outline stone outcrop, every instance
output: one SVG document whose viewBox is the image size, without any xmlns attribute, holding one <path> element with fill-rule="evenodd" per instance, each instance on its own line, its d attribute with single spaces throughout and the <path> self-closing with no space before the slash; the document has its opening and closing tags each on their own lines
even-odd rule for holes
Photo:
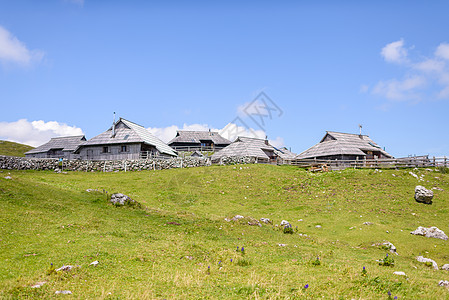
<svg viewBox="0 0 449 300">
<path fill-rule="evenodd" d="M 434 260 L 427 258 L 422 257 L 424 256 L 419 256 L 416 258 L 418 262 L 426 263 L 427 264 L 431 264 L 433 268 L 433 269 L 438 270 L 438 266 L 436 262 Z"/>
<path fill-rule="evenodd" d="M 114 193 L 116 194 L 112 194 L 111 197 L 110 202 L 116 206 L 133 205 L 137 203 L 128 196 L 121 193 Z"/>
<path fill-rule="evenodd" d="M 433 191 L 431 190 L 429 190 L 422 186 L 419 185 L 415 187 L 415 196 L 414 196 L 416 201 L 422 203 L 428 204 L 432 204 L 433 195 Z"/>
<path fill-rule="evenodd" d="M 414 231 L 410 233 L 414 235 L 419 235 L 431 238 L 436 238 L 444 240 L 448 240 L 448 236 L 441 230 L 436 227 L 425 228 L 420 226 Z"/>
</svg>

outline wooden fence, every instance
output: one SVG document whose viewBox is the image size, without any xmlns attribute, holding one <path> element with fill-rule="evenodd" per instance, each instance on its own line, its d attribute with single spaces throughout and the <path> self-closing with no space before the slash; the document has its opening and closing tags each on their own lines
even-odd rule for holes
<svg viewBox="0 0 449 300">
<path fill-rule="evenodd" d="M 420 168 L 427 167 L 449 167 L 449 158 L 445 156 L 441 157 L 415 156 L 416 157 L 411 157 L 388 159 L 374 159 L 352 160 L 330 160 L 308 159 L 299 159 L 286 162 L 288 164 L 303 167 L 308 167 L 326 165 L 334 170 L 348 168 L 412 168 L 416 167 Z"/>
</svg>

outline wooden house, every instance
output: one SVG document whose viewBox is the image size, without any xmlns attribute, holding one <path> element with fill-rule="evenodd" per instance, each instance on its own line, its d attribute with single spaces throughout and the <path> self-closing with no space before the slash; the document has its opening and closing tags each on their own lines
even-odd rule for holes
<svg viewBox="0 0 449 300">
<path fill-rule="evenodd" d="M 177 157 L 177 152 L 158 138 L 153 135 L 144 127 L 124 119 L 120 118 L 113 126 L 101 134 L 96 136 L 80 145 L 75 152 L 79 155 L 81 159 L 90 160 L 112 160 L 135 159 L 155 157 Z"/>
<path fill-rule="evenodd" d="M 52 138 L 50 141 L 27 152 L 25 154 L 26 157 L 41 158 L 56 158 L 71 159 L 75 159 L 80 156 L 74 153 L 74 152 L 78 146 L 82 143 L 86 141 L 85 135 L 80 135 L 78 136 L 72 136 Z"/>
<path fill-rule="evenodd" d="M 269 143 L 267 139 L 263 139 L 244 137 L 238 137 L 235 141 L 228 146 L 219 151 L 215 153 L 211 157 L 212 162 L 218 162 L 221 158 L 228 157 L 249 157 L 256 158 L 258 162 L 264 163 L 275 162 L 279 160 L 286 159 L 284 160 L 292 159 L 297 155 L 290 152 L 286 149 L 278 149 L 274 147 Z"/>
<path fill-rule="evenodd" d="M 366 135 L 361 135 L 327 131 L 325 135 L 319 143 L 299 154 L 295 159 L 308 159 L 331 160 L 352 160 L 375 159 L 392 158 L 393 156 L 388 153 Z"/>
<path fill-rule="evenodd" d="M 232 143 L 230 141 L 224 138 L 217 132 L 212 131 L 177 131 L 176 136 L 167 144 L 171 147 L 179 151 L 193 151 L 197 150 L 204 151 L 217 151 L 227 146 Z"/>
</svg>

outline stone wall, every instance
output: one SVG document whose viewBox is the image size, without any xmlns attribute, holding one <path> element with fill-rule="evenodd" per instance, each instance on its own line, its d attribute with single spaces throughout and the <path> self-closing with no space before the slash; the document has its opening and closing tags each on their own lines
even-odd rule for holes
<svg viewBox="0 0 449 300">
<path fill-rule="evenodd" d="M 211 161 L 207 158 L 189 157 L 183 158 L 161 159 L 131 160 L 101 161 L 73 160 L 63 160 L 63 167 L 60 161 L 56 159 L 28 158 L 4 156 L 0 156 L 0 169 L 29 170 L 54 170 L 83 171 L 87 172 L 96 171 L 107 171 L 105 172 L 122 171 L 159 170 L 164 169 L 209 166 Z"/>
<path fill-rule="evenodd" d="M 211 166 L 210 158 L 202 157 L 192 157 L 164 159 L 160 158 L 132 160 L 106 160 L 99 161 L 77 160 L 63 160 L 63 167 L 59 159 L 45 158 L 34 158 L 20 157 L 0 156 L 0 169 L 19 170 L 52 170 L 77 171 L 91 172 L 98 171 L 110 172 L 119 171 L 126 171 L 156 170 L 176 168 L 185 168 L 205 166 Z M 214 162 L 220 165 L 249 164 L 259 163 L 254 157 L 242 156 L 237 157 L 222 157 L 220 161 Z"/>
</svg>

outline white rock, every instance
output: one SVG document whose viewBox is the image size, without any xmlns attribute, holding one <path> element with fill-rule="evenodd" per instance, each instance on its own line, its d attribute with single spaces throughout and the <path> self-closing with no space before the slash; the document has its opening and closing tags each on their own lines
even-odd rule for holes
<svg viewBox="0 0 449 300">
<path fill-rule="evenodd" d="M 287 222 L 289 221 L 283 220 L 282 220 L 280 224 L 282 226 L 284 226 L 291 223 Z"/>
<path fill-rule="evenodd" d="M 444 240 L 448 240 L 448 236 L 441 230 L 436 227 L 425 228 L 420 226 L 414 231 L 410 233 L 414 235 L 419 235 L 431 238 L 436 238 Z"/>
<path fill-rule="evenodd" d="M 285 244 L 278 244 L 278 246 L 284 247 L 288 245 Z"/>
<path fill-rule="evenodd" d="M 320 225 L 316 225 L 315 228 L 322 228 L 322 226 Z"/>
<path fill-rule="evenodd" d="M 267 224 L 271 223 L 271 220 L 268 218 L 261 218 L 260 221 L 262 221 L 262 222 Z"/>
<path fill-rule="evenodd" d="M 409 174 L 416 178 L 417 179 L 419 179 L 418 175 L 417 175 L 414 173 L 410 171 Z"/>
<path fill-rule="evenodd" d="M 235 221 L 245 218 L 243 217 L 245 216 L 237 215 L 233 217 L 232 220 Z"/>
<path fill-rule="evenodd" d="M 90 264 L 90 265 L 97 266 L 99 263 L 99 261 L 95 261 L 91 263 Z"/>
<path fill-rule="evenodd" d="M 436 262 L 434 260 L 427 258 L 422 257 L 424 256 L 419 256 L 416 258 L 418 262 L 426 263 L 428 262 L 432 263 L 432 267 L 436 270 L 438 270 L 438 266 Z"/>
<path fill-rule="evenodd" d="M 72 294 L 72 292 L 68 290 L 64 290 L 60 291 L 56 291 L 55 294 Z"/>
<path fill-rule="evenodd" d="M 39 288 L 45 284 L 46 282 L 47 281 L 43 281 L 42 282 L 38 282 L 34 285 L 30 287 L 32 288 Z"/>
<path fill-rule="evenodd" d="M 395 253 L 397 254 L 396 249 L 396 248 L 393 244 L 389 242 L 386 242 L 381 245 L 385 245 L 388 249 L 390 252 Z"/>
<path fill-rule="evenodd" d="M 70 265 L 64 265 L 60 268 L 55 270 L 58 272 L 61 271 L 69 271 L 74 267 Z"/>
<path fill-rule="evenodd" d="M 446 264 L 442 266 L 441 269 L 444 270 L 449 271 L 449 264 Z"/>
<path fill-rule="evenodd" d="M 415 195 L 414 197 L 417 202 L 428 204 L 432 204 L 432 200 L 434 195 L 432 190 L 429 190 L 424 187 L 420 185 L 419 185 L 415 187 Z"/>
<path fill-rule="evenodd" d="M 449 287 L 449 281 L 445 280 L 443 280 L 445 281 L 441 280 L 438 285 L 440 286 Z"/>
<path fill-rule="evenodd" d="M 399 271 L 395 271 L 393 274 L 401 276 L 406 276 L 405 272 Z"/>
<path fill-rule="evenodd" d="M 12 179 L 12 177 L 11 176 L 7 176 L 3 178 L 10 180 L 8 179 Z"/>
</svg>

